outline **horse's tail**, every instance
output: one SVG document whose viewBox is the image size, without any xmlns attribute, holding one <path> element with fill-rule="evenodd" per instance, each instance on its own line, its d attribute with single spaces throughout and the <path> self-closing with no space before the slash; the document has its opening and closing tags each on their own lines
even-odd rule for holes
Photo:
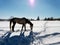
<svg viewBox="0 0 60 45">
<path fill-rule="evenodd" d="M 10 31 L 11 29 L 11 20 L 10 22 Z"/>
<path fill-rule="evenodd" d="M 10 32 L 11 30 L 12 19 L 10 19 Z"/>
</svg>

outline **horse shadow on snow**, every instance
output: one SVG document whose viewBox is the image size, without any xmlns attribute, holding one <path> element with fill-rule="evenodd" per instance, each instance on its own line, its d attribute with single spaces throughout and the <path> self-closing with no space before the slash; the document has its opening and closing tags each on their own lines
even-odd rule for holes
<svg viewBox="0 0 60 45">
<path fill-rule="evenodd" d="M 6 32 L 0 39 L 0 45 L 29 45 L 33 44 L 35 40 L 41 40 L 38 42 L 39 44 L 42 43 L 44 45 L 45 45 L 43 41 L 43 39 L 48 37 L 52 35 L 53 36 L 60 35 L 60 33 L 56 33 L 48 34 L 41 36 L 37 36 L 36 38 L 36 35 L 40 35 L 41 32 L 37 33 L 37 32 L 30 31 L 29 35 L 27 36 L 24 35 L 25 31 L 23 32 L 21 31 L 20 35 L 16 35 L 11 37 L 9 36 L 13 33 L 9 32 Z M 48 44 L 51 45 L 60 44 L 60 42 L 55 42 L 57 43 Z M 35 45 L 37 45 L 36 43 Z M 46 45 L 47 45 L 47 44 L 46 43 Z"/>
<path fill-rule="evenodd" d="M 30 31 L 29 35 L 27 36 L 24 35 L 25 32 L 21 32 L 19 36 L 15 36 L 17 35 L 10 37 L 11 33 L 12 32 L 8 32 L 3 35 L 0 39 L 2 39 L 0 41 L 0 45 L 31 45 L 29 44 L 33 43 L 34 38 L 33 37 L 33 31 Z"/>
</svg>

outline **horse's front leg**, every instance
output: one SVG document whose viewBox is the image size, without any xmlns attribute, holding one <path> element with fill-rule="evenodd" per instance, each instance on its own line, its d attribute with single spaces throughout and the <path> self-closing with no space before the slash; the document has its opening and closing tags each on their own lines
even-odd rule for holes
<svg viewBox="0 0 60 45">
<path fill-rule="evenodd" d="M 24 28 L 26 32 L 26 25 L 24 25 Z"/>
<path fill-rule="evenodd" d="M 23 24 L 24 29 L 26 32 L 26 26 L 27 25 Z"/>
</svg>

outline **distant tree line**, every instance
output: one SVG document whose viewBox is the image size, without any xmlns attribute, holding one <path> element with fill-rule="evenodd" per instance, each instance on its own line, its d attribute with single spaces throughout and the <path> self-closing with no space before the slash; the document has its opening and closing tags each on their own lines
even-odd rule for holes
<svg viewBox="0 0 60 45">
<path fill-rule="evenodd" d="M 35 19 L 37 20 L 33 19 L 29 19 L 32 21 L 36 21 L 40 20 L 39 16 Z"/>
<path fill-rule="evenodd" d="M 51 18 L 46 18 L 43 20 L 51 20 L 51 21 L 55 20 L 59 20 L 60 22 L 60 18 L 56 18 L 50 17 Z"/>
<path fill-rule="evenodd" d="M 0 21 L 9 21 L 11 19 L 0 19 Z"/>
<path fill-rule="evenodd" d="M 45 18 L 41 20 L 46 20 L 49 21 L 47 20 L 52 21 L 56 20 L 60 21 L 60 18 L 59 18 L 47 17 L 49 18 Z M 39 15 L 36 20 L 34 19 L 30 19 L 33 21 L 39 21 L 40 20 Z"/>
<path fill-rule="evenodd" d="M 41 20 L 48 20 L 46 21 L 50 20 L 48 21 L 59 20 L 60 22 L 60 18 L 59 18 L 47 17 L 49 18 L 45 18 Z M 36 19 L 31 18 L 31 19 L 28 20 L 35 21 L 39 21 L 40 19 L 39 15 Z M 10 20 L 12 17 L 8 19 L 0 19 L 0 21 L 10 21 Z"/>
</svg>

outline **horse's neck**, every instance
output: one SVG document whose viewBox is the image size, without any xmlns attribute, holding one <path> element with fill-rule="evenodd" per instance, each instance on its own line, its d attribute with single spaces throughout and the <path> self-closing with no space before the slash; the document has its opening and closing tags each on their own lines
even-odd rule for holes
<svg viewBox="0 0 60 45">
<path fill-rule="evenodd" d="M 28 24 L 32 25 L 32 22 L 31 24 L 30 20 Z"/>
</svg>

